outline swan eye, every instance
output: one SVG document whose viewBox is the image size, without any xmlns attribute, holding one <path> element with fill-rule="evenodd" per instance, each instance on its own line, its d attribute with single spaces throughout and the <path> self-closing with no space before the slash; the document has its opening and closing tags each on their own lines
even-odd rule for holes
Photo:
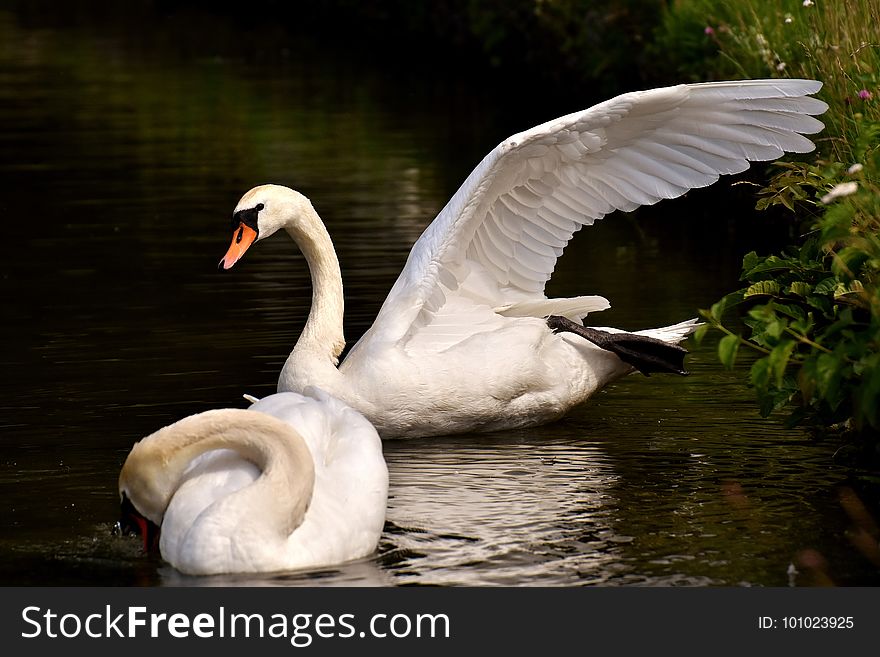
<svg viewBox="0 0 880 657">
<path fill-rule="evenodd" d="M 264 209 L 264 207 L 265 207 L 263 203 L 260 203 L 255 206 L 255 210 L 258 212 Z"/>
<path fill-rule="evenodd" d="M 258 225 L 258 212 L 263 207 L 262 203 L 253 208 L 245 210 L 241 210 L 235 213 L 232 218 L 232 226 L 233 230 L 237 230 L 242 225 L 247 226 L 255 231 L 259 232 Z"/>
</svg>

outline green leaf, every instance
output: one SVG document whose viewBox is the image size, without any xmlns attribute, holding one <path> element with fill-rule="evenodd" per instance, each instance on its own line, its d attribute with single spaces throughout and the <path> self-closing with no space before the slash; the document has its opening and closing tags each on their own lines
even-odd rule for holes
<svg viewBox="0 0 880 657">
<path fill-rule="evenodd" d="M 802 266 L 807 269 L 821 271 L 825 270 L 822 263 L 816 261 L 822 259 L 822 254 L 819 239 L 815 234 L 806 238 L 799 251 L 798 256 Z"/>
<path fill-rule="evenodd" d="M 848 246 L 839 251 L 832 262 L 831 268 L 832 272 L 838 276 L 849 278 L 856 276 L 859 272 L 863 263 L 870 257 L 863 249 L 853 246 Z"/>
<path fill-rule="evenodd" d="M 776 316 L 775 312 L 770 305 L 758 305 L 748 311 L 748 316 L 754 318 L 754 319 L 765 323 L 774 320 Z"/>
<path fill-rule="evenodd" d="M 696 330 L 692 336 L 696 344 L 701 344 L 706 334 L 710 327 L 710 325 L 706 323 L 702 323 Z"/>
<path fill-rule="evenodd" d="M 834 295 L 835 300 L 838 301 L 843 297 L 849 295 L 854 296 L 858 296 L 864 291 L 864 287 L 860 280 L 854 279 L 847 285 L 840 283 L 835 290 Z"/>
<path fill-rule="evenodd" d="M 840 357 L 836 354 L 829 354 L 823 353 L 818 356 L 815 367 L 816 387 L 819 397 L 830 401 L 836 399 L 839 395 L 839 390 L 837 390 L 841 376 L 841 370 L 844 363 Z"/>
<path fill-rule="evenodd" d="M 821 236 L 823 243 L 828 244 L 850 237 L 853 224 L 853 210 L 849 205 L 837 204 L 829 207 L 820 223 L 821 231 Z"/>
<path fill-rule="evenodd" d="M 756 389 L 759 395 L 763 395 L 768 390 L 770 374 L 769 361 L 767 357 L 756 360 L 753 364 L 750 370 L 750 382 Z"/>
<path fill-rule="evenodd" d="M 796 296 L 805 297 L 812 292 L 812 286 L 808 283 L 801 281 L 794 281 L 789 285 L 788 292 Z"/>
<path fill-rule="evenodd" d="M 795 320 L 801 320 L 805 317 L 805 313 L 799 306 L 792 304 L 772 303 L 774 310 Z"/>
<path fill-rule="evenodd" d="M 797 380 L 801 395 L 804 404 L 811 404 L 814 399 L 814 395 L 816 388 L 816 358 L 807 358 L 799 371 Z"/>
<path fill-rule="evenodd" d="M 775 341 L 779 339 L 788 325 L 788 321 L 780 318 L 767 323 L 764 330 L 765 335 L 771 338 Z"/>
<path fill-rule="evenodd" d="M 723 298 L 712 305 L 709 311 L 709 317 L 719 323 L 720 323 L 723 315 L 726 308 L 726 300 L 727 299 Z"/>
<path fill-rule="evenodd" d="M 771 280 L 764 280 L 756 283 L 748 287 L 744 295 L 745 298 L 762 295 L 775 296 L 779 294 L 781 290 L 781 286 L 778 282 Z"/>
<path fill-rule="evenodd" d="M 789 403 L 795 391 L 788 388 L 777 388 L 766 393 L 759 398 L 759 409 L 761 416 L 766 417 Z"/>
<path fill-rule="evenodd" d="M 832 300 L 825 296 L 810 295 L 807 299 L 809 305 L 819 310 L 826 315 L 830 315 L 832 311 Z"/>
<path fill-rule="evenodd" d="M 758 262 L 741 276 L 741 280 L 749 279 L 759 274 L 770 272 L 799 270 L 801 264 L 796 260 L 772 255 Z"/>
<path fill-rule="evenodd" d="M 808 312 L 805 317 L 790 324 L 791 328 L 800 334 L 807 337 L 814 328 L 814 316 L 812 312 Z"/>
<path fill-rule="evenodd" d="M 774 347 L 768 357 L 768 362 L 771 376 L 774 380 L 776 386 L 781 388 L 783 384 L 783 380 L 785 372 L 793 352 L 797 344 L 794 340 L 786 340 Z"/>
<path fill-rule="evenodd" d="M 760 260 L 761 260 L 754 250 L 744 255 L 743 260 L 742 269 L 746 272 L 750 271 L 759 264 Z"/>
<path fill-rule="evenodd" d="M 834 292 L 839 282 L 836 277 L 827 277 L 818 283 L 814 288 L 813 292 L 817 295 L 832 295 Z"/>
<path fill-rule="evenodd" d="M 745 290 L 739 290 L 728 294 L 723 297 L 717 302 L 707 311 L 700 311 L 702 316 L 711 321 L 717 324 L 721 324 L 723 316 L 727 309 L 743 302 Z"/>
<path fill-rule="evenodd" d="M 740 342 L 739 336 L 733 335 L 726 335 L 719 341 L 718 348 L 718 357 L 723 366 L 728 369 L 732 369 L 734 365 Z"/>
</svg>

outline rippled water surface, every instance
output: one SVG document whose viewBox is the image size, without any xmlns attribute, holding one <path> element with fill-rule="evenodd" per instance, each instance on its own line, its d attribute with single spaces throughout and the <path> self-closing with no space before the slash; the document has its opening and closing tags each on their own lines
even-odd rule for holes
<svg viewBox="0 0 880 657">
<path fill-rule="evenodd" d="M 368 326 L 417 236 L 484 153 L 510 133 L 599 100 L 582 93 L 544 102 L 538 89 L 519 103 L 476 80 L 387 66 L 334 50 L 317 39 L 245 53 L 185 38 L 177 21 L 53 24 L 40 13 L 0 10 L 0 172 L 5 245 L 0 282 L 3 297 L 0 478 L 0 584 L 189 585 L 790 585 L 879 583 L 877 570 L 847 540 L 852 521 L 841 502 L 849 473 L 831 459 L 834 448 L 756 417 L 743 369 L 728 374 L 717 367 L 711 341 L 691 349 L 689 378 L 633 376 L 608 388 L 565 420 L 542 428 L 503 433 L 388 442 L 385 448 L 391 479 L 387 526 L 377 556 L 338 568 L 255 578 L 188 578 L 141 554 L 136 540 L 110 536 L 118 508 L 115 478 L 132 442 L 161 426 L 207 408 L 245 405 L 241 393 L 268 394 L 309 310 L 310 286 L 304 262 L 290 241 L 280 235 L 259 245 L 231 272 L 215 271 L 229 239 L 229 216 L 242 191 L 268 180 L 297 187 L 312 199 L 334 238 L 346 281 L 346 333 L 352 343 Z M 551 294 L 604 294 L 615 307 L 600 322 L 632 329 L 680 322 L 734 286 L 741 255 L 752 247 L 749 218 L 741 216 L 735 190 L 723 186 L 629 215 L 615 216 L 577 235 L 550 286 Z M 213 25 L 214 39 L 223 43 L 223 25 Z"/>
</svg>

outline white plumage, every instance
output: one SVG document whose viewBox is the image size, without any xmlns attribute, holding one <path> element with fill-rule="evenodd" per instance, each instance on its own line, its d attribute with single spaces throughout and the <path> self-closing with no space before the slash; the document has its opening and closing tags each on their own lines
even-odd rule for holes
<svg viewBox="0 0 880 657">
<path fill-rule="evenodd" d="M 159 547 L 163 558 L 181 572 L 196 575 L 277 571 L 332 565 L 366 556 L 375 550 L 383 528 L 387 499 L 388 475 L 378 434 L 361 414 L 316 388 L 308 388 L 306 396 L 290 392 L 271 395 L 254 403 L 249 409 L 222 409 L 189 416 L 148 436 L 134 446 L 120 474 L 119 489 L 140 514 L 161 528 Z"/>
<path fill-rule="evenodd" d="M 338 265 L 329 236 L 308 199 L 287 188 L 265 184 L 243 195 L 235 214 L 243 220 L 221 265 L 228 270 L 252 243 L 284 227 L 301 248 L 313 273 L 313 308 L 302 335 L 279 377 L 279 390 L 298 390 L 311 383 L 318 384 L 362 411 L 387 438 L 528 426 L 554 419 L 610 381 L 633 369 L 613 355 L 576 336 L 551 333 L 543 319 L 554 314 L 578 321 L 610 304 L 599 295 L 549 300 L 543 291 L 563 250 L 575 232 L 616 210 L 628 211 L 714 183 L 720 175 L 742 172 L 752 161 L 777 159 L 785 152 L 808 152 L 815 146 L 804 134 L 818 133 L 824 125 L 812 116 L 826 111 L 827 105 L 811 96 L 822 84 L 807 80 L 754 80 L 683 85 L 625 94 L 595 106 L 548 122 L 504 140 L 482 160 L 414 245 L 407 262 L 372 325 L 338 368 L 336 360 L 342 348 L 342 291 Z M 679 342 L 696 327 L 695 321 L 643 333 L 671 342 Z M 250 224 L 251 231 L 242 242 L 242 230 Z"/>
</svg>

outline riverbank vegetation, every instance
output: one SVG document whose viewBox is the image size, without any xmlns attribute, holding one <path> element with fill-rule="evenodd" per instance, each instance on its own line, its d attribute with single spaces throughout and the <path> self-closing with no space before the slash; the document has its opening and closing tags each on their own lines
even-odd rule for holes
<svg viewBox="0 0 880 657">
<path fill-rule="evenodd" d="M 854 462 L 875 469 L 880 461 L 880 148 L 880 39 L 876 31 L 880 8 L 869 0 L 834 2 L 791 0 L 783 2 L 684 0 L 673 4 L 665 16 L 656 45 L 676 42 L 676 33 L 702 31 L 703 39 L 682 40 L 677 52 L 679 73 L 692 77 L 802 77 L 819 79 L 825 84 L 819 96 L 829 104 L 815 155 L 800 161 L 778 162 L 768 184 L 757 190 L 757 210 L 784 209 L 795 229 L 791 243 L 777 254 L 748 253 L 743 260 L 742 287 L 701 313 L 707 321 L 706 329 L 722 331 L 717 357 L 730 368 L 744 348 L 758 355 L 751 365 L 749 380 L 756 392 L 760 411 L 764 416 L 786 408 L 789 424 L 809 426 L 817 435 L 835 434 L 845 439 L 840 454 L 853 457 Z"/>
</svg>

